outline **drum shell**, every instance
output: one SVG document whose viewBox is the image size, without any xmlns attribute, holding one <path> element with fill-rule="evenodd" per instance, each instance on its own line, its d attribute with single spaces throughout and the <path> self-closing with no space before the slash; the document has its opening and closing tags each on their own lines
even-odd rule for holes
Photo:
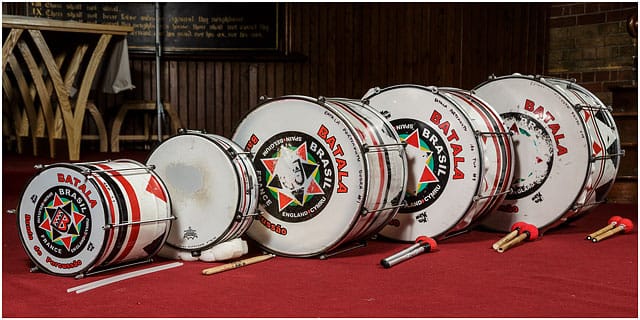
<svg viewBox="0 0 640 320">
<path fill-rule="evenodd" d="M 162 182 L 149 170 L 138 163 L 124 160 L 87 164 L 81 163 L 73 164 L 63 163 L 47 166 L 32 177 L 23 190 L 17 211 L 20 238 L 27 254 L 40 270 L 54 275 L 73 276 L 80 274 L 88 274 L 94 270 L 125 264 L 151 257 L 159 250 L 168 232 L 170 203 Z M 162 220 L 144 224 L 139 223 L 149 219 Z M 124 226 L 114 226 L 122 223 L 129 224 Z"/>
<path fill-rule="evenodd" d="M 166 245 L 176 250 L 195 254 L 219 244 L 242 236 L 252 223 L 257 204 L 257 178 L 251 161 L 241 148 L 231 140 L 218 135 L 183 129 L 179 134 L 171 137 L 155 148 L 147 160 L 147 164 L 155 166 L 158 173 L 164 180 L 172 195 L 173 202 L 173 214 L 178 218 L 173 225 Z"/>
<path fill-rule="evenodd" d="M 361 102 L 347 99 L 318 99 L 302 96 L 285 96 L 265 101 L 245 117 L 234 133 L 233 140 L 254 155 L 254 165 L 259 173 L 261 193 L 259 222 L 254 223 L 247 234 L 267 250 L 284 256 L 305 257 L 326 253 L 349 241 L 357 241 L 373 234 L 387 222 L 397 211 L 397 206 L 402 200 L 405 173 L 404 164 L 406 160 L 403 150 L 393 132 L 379 127 L 385 125 L 386 119 Z M 276 175 L 277 163 L 284 163 L 284 158 L 294 162 L 302 159 L 310 169 L 317 166 L 318 192 L 309 199 L 307 193 L 297 201 L 279 202 L 280 196 L 287 200 L 294 197 L 285 190 L 274 187 L 274 178 L 288 177 L 284 173 Z M 378 148 L 389 143 L 394 146 Z M 382 156 L 373 153 L 382 150 Z M 293 151 L 298 156 L 290 156 Z"/>
<path fill-rule="evenodd" d="M 613 184 L 619 161 L 620 147 L 617 129 L 609 110 L 590 92 L 570 81 L 561 79 L 515 74 L 508 76 L 491 78 L 474 89 L 476 93 L 495 107 L 505 120 L 505 125 L 515 133 L 514 138 L 518 143 L 516 150 L 516 169 L 513 192 L 507 196 L 502 205 L 482 223 L 490 229 L 507 232 L 515 221 L 522 221 L 534 224 L 543 232 L 583 213 L 603 201 Z"/>
<path fill-rule="evenodd" d="M 369 90 L 363 99 L 368 100 L 373 107 L 387 116 L 407 145 L 410 170 L 407 204 L 386 228 L 379 233 L 383 236 L 400 241 L 412 241 L 419 236 L 425 235 L 438 239 L 444 239 L 469 230 L 501 200 L 511 181 L 513 151 L 500 119 L 490 106 L 468 92 L 454 88 L 441 88 L 407 84 Z M 496 144 L 486 150 L 487 141 Z M 477 133 L 489 134 L 488 139 Z M 490 183 L 482 183 L 488 179 Z"/>
</svg>

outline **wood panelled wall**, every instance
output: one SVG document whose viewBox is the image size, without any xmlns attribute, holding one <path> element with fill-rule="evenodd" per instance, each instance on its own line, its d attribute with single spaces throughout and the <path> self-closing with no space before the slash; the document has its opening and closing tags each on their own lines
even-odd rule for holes
<svg viewBox="0 0 640 320">
<path fill-rule="evenodd" d="M 290 94 L 359 98 L 371 87 L 410 83 L 471 89 L 492 74 L 501 75 L 517 72 L 525 74 L 544 74 L 547 39 L 548 4 L 447 3 L 284 3 L 284 57 L 230 58 L 213 55 L 196 57 L 161 57 L 161 94 L 163 101 L 168 102 L 178 111 L 183 127 L 197 129 L 230 137 L 234 129 L 244 116 L 259 103 L 259 96 L 273 97 Z M 120 104 L 129 100 L 156 100 L 154 56 L 131 56 L 131 70 L 136 89 L 116 95 L 95 94 L 95 102 L 104 115 L 108 128 Z M 140 130 L 139 119 L 124 125 L 121 133 L 133 133 Z"/>
</svg>

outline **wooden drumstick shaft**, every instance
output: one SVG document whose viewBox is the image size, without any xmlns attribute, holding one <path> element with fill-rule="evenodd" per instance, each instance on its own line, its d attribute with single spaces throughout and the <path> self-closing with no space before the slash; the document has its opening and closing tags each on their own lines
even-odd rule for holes
<svg viewBox="0 0 640 320">
<path fill-rule="evenodd" d="M 529 233 L 528 232 L 524 232 L 520 234 L 520 235 L 513 239 L 505 243 L 496 250 L 501 253 L 516 245 L 521 242 L 525 240 L 529 237 Z"/>
<path fill-rule="evenodd" d="M 248 265 L 264 261 L 276 256 L 272 254 L 265 254 L 267 255 L 262 255 L 226 264 L 202 270 L 202 275 L 209 275 L 217 273 L 242 267 Z"/>
<path fill-rule="evenodd" d="M 624 230 L 625 229 L 625 225 L 620 225 L 602 234 L 598 235 L 592 239 L 593 242 L 597 242 L 609 237 Z"/>
<path fill-rule="evenodd" d="M 595 237 L 604 233 L 614 228 L 617 224 L 617 222 L 613 222 L 608 225 L 590 234 L 586 237 L 587 240 L 591 240 Z"/>
<path fill-rule="evenodd" d="M 500 246 L 516 237 L 518 235 L 518 231 L 517 229 L 510 232 L 510 233 L 506 235 L 502 238 L 493 244 L 492 247 L 494 250 L 498 250 L 498 249 Z"/>
</svg>

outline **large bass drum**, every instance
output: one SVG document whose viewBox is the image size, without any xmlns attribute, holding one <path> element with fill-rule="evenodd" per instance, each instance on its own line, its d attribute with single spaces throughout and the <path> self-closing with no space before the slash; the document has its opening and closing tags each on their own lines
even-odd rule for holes
<svg viewBox="0 0 640 320">
<path fill-rule="evenodd" d="M 621 153 L 618 131 L 609 109 L 589 91 L 572 81 L 560 79 L 515 74 L 509 76 L 493 77 L 473 90 L 497 110 L 505 121 L 505 125 L 513 134 L 516 147 L 516 161 L 513 188 L 499 208 L 482 222 L 486 227 L 507 233 L 514 222 L 521 221 L 533 224 L 543 231 L 576 217 L 604 201 L 613 184 L 618 169 Z"/>
<path fill-rule="evenodd" d="M 63 163 L 46 166 L 31 179 L 23 191 L 18 209 L 18 230 L 26 252 L 39 269 L 51 274 L 64 276 L 87 275 L 95 271 L 142 261 L 156 254 L 165 242 L 169 231 L 172 217 L 169 196 L 165 186 L 153 170 L 133 160 L 118 160 L 92 163 Z"/>
<path fill-rule="evenodd" d="M 170 258 L 177 256 L 184 260 L 198 259 L 202 252 L 218 244 L 241 237 L 253 222 L 257 206 L 258 192 L 257 177 L 249 156 L 234 142 L 222 136 L 187 130 L 181 130 L 178 134 L 166 140 L 156 147 L 147 160 L 147 165 L 154 166 L 158 175 L 162 178 L 171 194 L 173 213 L 177 219 L 173 224 L 165 246 L 159 255 Z"/>
<path fill-rule="evenodd" d="M 386 119 L 368 106 L 358 101 L 346 99 L 317 99 L 301 96 L 285 96 L 267 100 L 246 116 L 236 129 L 233 140 L 253 154 L 253 162 L 258 174 L 260 188 L 258 220 L 252 225 L 247 234 L 267 250 L 281 255 L 298 257 L 313 256 L 330 252 L 342 244 L 363 239 L 376 233 L 392 219 L 403 202 L 407 175 L 406 157 L 397 135 Z"/>
<path fill-rule="evenodd" d="M 496 206 L 509 190 L 513 169 L 513 150 L 510 138 L 496 112 L 485 102 L 466 91 L 454 88 L 440 88 L 415 85 L 399 85 L 382 89 L 374 88 L 363 97 L 375 108 L 387 116 L 401 138 L 405 142 L 409 166 L 409 177 L 406 199 L 407 205 L 401 209 L 396 218 L 379 233 L 383 236 L 401 241 L 412 241 L 421 235 L 442 239 L 467 231 Z"/>
</svg>

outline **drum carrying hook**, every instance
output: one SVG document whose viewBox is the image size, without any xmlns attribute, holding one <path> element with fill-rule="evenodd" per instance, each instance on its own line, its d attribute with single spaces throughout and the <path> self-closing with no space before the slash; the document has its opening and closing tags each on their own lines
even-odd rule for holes
<svg viewBox="0 0 640 320">
<path fill-rule="evenodd" d="M 102 227 L 103 230 L 106 230 L 111 229 L 117 227 L 122 227 L 126 226 L 143 224 L 148 223 L 158 222 L 171 220 L 175 220 L 178 218 L 175 216 L 170 216 L 170 217 L 158 219 L 141 221 L 131 222 L 122 223 L 118 224 L 108 224 Z"/>
</svg>

